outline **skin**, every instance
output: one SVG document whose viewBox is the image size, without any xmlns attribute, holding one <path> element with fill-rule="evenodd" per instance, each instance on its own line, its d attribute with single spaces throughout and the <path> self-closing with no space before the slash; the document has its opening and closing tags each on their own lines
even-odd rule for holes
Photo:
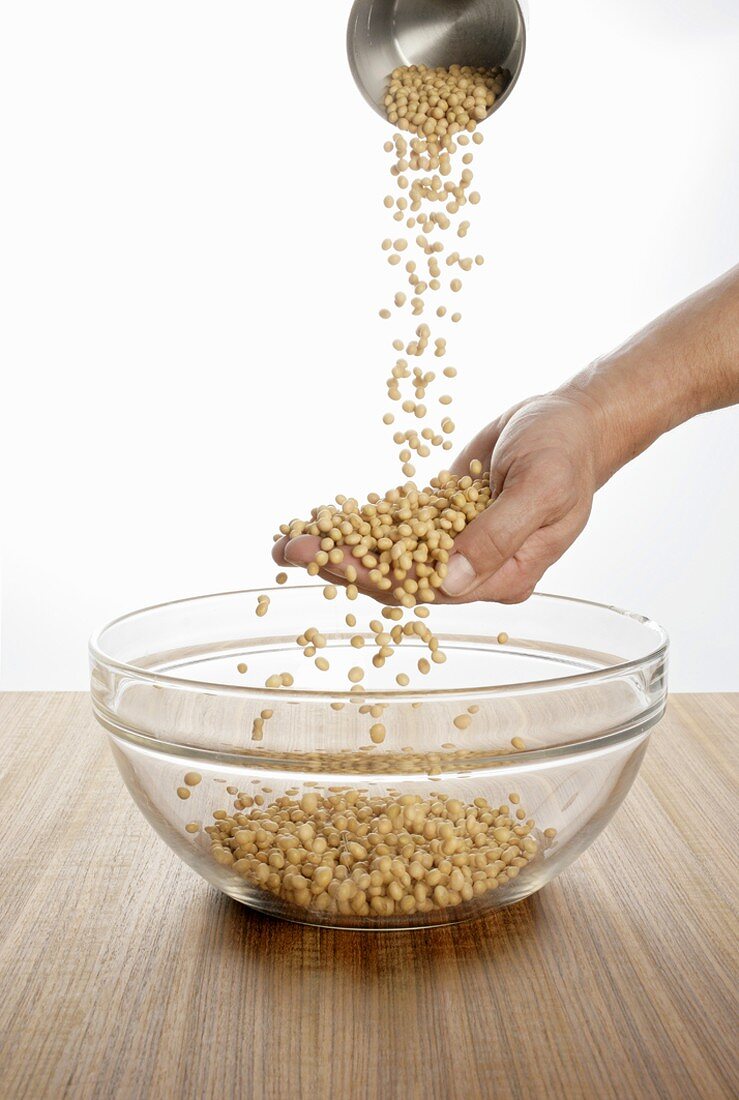
<svg viewBox="0 0 739 1100">
<path fill-rule="evenodd" d="M 527 599 L 545 572 L 572 544 L 588 522 L 595 492 L 618 470 L 666 432 L 697 415 L 739 402 L 739 265 L 650 324 L 623 345 L 597 361 L 553 392 L 527 399 L 493 420 L 468 444 L 451 467 L 453 473 L 467 473 L 471 459 L 479 459 L 490 471 L 494 502 L 456 538 L 447 577 L 437 602 L 493 601 L 512 604 Z M 318 550 L 318 538 L 302 536 L 289 542 L 283 538 L 273 547 L 273 558 L 281 565 L 306 565 Z M 357 587 L 385 603 L 395 602 L 368 582 L 367 571 L 358 566 Z M 320 571 L 328 581 L 343 583 L 343 564 Z"/>
</svg>

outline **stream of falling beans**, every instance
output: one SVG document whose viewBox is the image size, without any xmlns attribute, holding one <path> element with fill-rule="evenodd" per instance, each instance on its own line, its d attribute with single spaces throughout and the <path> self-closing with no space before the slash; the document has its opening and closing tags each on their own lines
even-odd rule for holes
<svg viewBox="0 0 739 1100">
<path fill-rule="evenodd" d="M 383 414 L 383 424 L 395 427 L 393 437 L 404 477 L 413 478 L 419 461 L 429 458 L 435 449 L 450 451 L 455 424 L 448 412 L 454 397 L 441 382 L 456 378 L 457 368 L 448 361 L 446 323 L 449 296 L 462 291 L 462 277 L 484 263 L 482 255 L 468 255 L 447 246 L 450 233 L 457 242 L 466 239 L 471 221 L 458 215 L 481 198 L 472 186 L 473 147 L 483 142 L 477 127 L 507 85 L 506 71 L 454 65 L 447 69 L 422 66 L 397 67 L 390 76 L 384 102 L 388 119 L 400 131 L 383 148 L 392 158 L 390 173 L 398 191 L 383 200 L 394 221 L 412 234 L 383 240 L 382 247 L 393 270 L 404 264 L 403 285 L 378 313 L 384 321 L 404 322 L 410 330 L 391 339 L 396 358 L 386 383 L 388 397 L 408 419 L 398 427 L 394 411 Z M 353 601 L 361 589 L 397 603 L 368 624 L 374 639 L 373 666 L 382 668 L 405 638 L 419 639 L 429 650 L 416 664 L 421 676 L 447 659 L 426 618 L 444 579 L 454 539 L 490 502 L 489 477 L 474 459 L 467 474 L 460 477 L 443 470 L 421 489 L 410 479 L 383 495 L 370 494 L 365 505 L 339 494 L 334 503 L 313 508 L 310 520 L 295 519 L 280 527 L 280 536 L 317 538 L 319 547 L 307 569 L 311 575 L 341 570 L 346 582 L 346 597 Z M 322 672 L 331 668 L 327 657 L 316 652 L 326 646 L 326 638 L 313 626 L 296 638 L 304 653 Z M 349 671 L 352 692 L 361 693 L 364 671 L 359 665 Z M 381 744 L 387 731 L 381 721 L 370 726 L 371 742 Z M 360 650 L 366 645 L 363 633 L 351 637 L 351 644 Z M 323 591 L 327 599 L 336 599 L 337 587 L 329 583 Z M 274 674 L 267 686 L 281 686 L 286 674 Z M 422 357 L 433 358 L 436 369 L 423 369 Z M 406 673 L 395 677 L 400 687 L 410 683 Z M 451 324 L 461 321 L 461 311 L 451 311 Z M 368 708 L 371 718 L 380 717 L 377 706 Z M 263 722 L 255 731 L 258 740 L 264 734 Z M 469 715 L 461 715 L 458 722 L 469 722 Z"/>
<path fill-rule="evenodd" d="M 384 206 L 393 212 L 393 219 L 412 232 L 411 238 L 386 239 L 381 243 L 389 264 L 397 268 L 405 259 L 404 270 L 409 290 L 399 289 L 392 300 L 395 311 L 410 308 L 411 317 L 430 316 L 430 322 L 421 320 L 408 339 L 393 339 L 393 349 L 403 354 L 396 360 L 387 383 L 388 398 L 414 419 L 393 434 L 404 476 L 411 478 L 417 473 L 414 461 L 429 457 L 433 448 L 452 449 L 453 418 L 443 413 L 454 402 L 451 394 L 443 391 L 438 397 L 437 423 L 426 423 L 419 431 L 414 422 L 428 420 L 427 391 L 440 389 L 436 370 L 409 365 L 409 360 L 432 354 L 445 380 L 457 377 L 456 367 L 447 362 L 447 337 L 442 326 L 449 313 L 447 301 L 433 301 L 441 295 L 460 293 L 463 285 L 461 275 L 484 263 L 483 255 L 465 255 L 457 249 L 450 250 L 444 238 L 453 232 L 459 240 L 465 240 L 471 224 L 467 218 L 454 219 L 467 204 L 476 205 L 481 197 L 472 188 L 474 155 L 470 146 L 482 144 L 482 134 L 475 130 L 506 86 L 507 74 L 502 71 L 456 66 L 447 69 L 412 66 L 395 69 L 391 75 L 385 102 L 388 119 L 401 129 L 383 148 L 394 157 L 390 170 L 400 194 L 385 196 Z M 396 416 L 391 410 L 382 417 L 385 425 L 395 424 Z M 384 321 L 394 317 L 391 308 L 383 307 L 379 312 Z M 455 309 L 449 317 L 453 325 L 461 321 L 462 313 Z M 400 384 L 406 380 L 411 391 L 404 399 Z"/>
<path fill-rule="evenodd" d="M 385 102 L 387 117 L 400 131 L 384 145 L 397 193 L 385 196 L 384 205 L 409 236 L 389 236 L 381 242 L 389 264 L 404 279 L 379 317 L 408 327 L 391 340 L 395 359 L 386 384 L 388 399 L 408 418 L 400 427 L 392 410 L 383 414 L 383 423 L 391 428 L 405 482 L 381 495 L 372 492 L 364 504 L 339 494 L 331 504 L 314 507 L 309 518 L 282 524 L 275 540 L 310 535 L 319 545 L 306 570 L 329 581 L 322 592 L 329 601 L 340 595 L 329 570 L 343 574 L 346 599 L 354 602 L 361 590 L 391 603 L 349 640 L 359 659 L 347 674 L 360 714 L 367 715 L 370 749 L 386 738 L 385 703 L 361 703 L 365 671 L 359 657 L 370 648 L 372 666 L 382 669 L 406 638 L 423 644 L 429 653 L 416 661 L 421 677 L 447 658 L 428 621 L 456 537 L 491 501 L 489 477 L 476 459 L 462 477 L 443 470 L 420 489 L 413 480 L 418 462 L 451 449 L 455 425 L 448 411 L 454 400 L 445 383 L 457 377 L 457 368 L 448 361 L 446 323 L 458 324 L 463 314 L 449 307 L 449 296 L 461 292 L 464 276 L 483 264 L 483 257 L 448 247 L 449 236 L 464 242 L 471 227 L 463 208 L 481 201 L 472 186 L 474 149 L 483 142 L 475 124 L 485 118 L 510 78 L 507 71 L 454 65 L 447 68 L 399 67 L 390 75 Z M 324 794 L 289 789 L 273 801 L 229 787 L 234 809 L 214 811 L 215 824 L 206 827 L 213 860 L 293 906 L 352 917 L 410 915 L 456 906 L 509 883 L 539 852 L 534 820 L 527 816 L 515 791 L 498 807 L 479 797 L 468 805 L 441 793 L 426 798 L 393 790 L 370 797 L 365 789 L 331 788 Z M 330 669 L 327 638 L 316 626 L 308 626 L 295 642 L 321 672 Z M 264 708 L 252 724 L 251 740 L 262 741 L 274 709 Z M 474 704 L 452 719 L 456 730 L 468 729 L 479 709 Z M 293 674 L 275 671 L 264 685 L 273 689 L 293 686 Z M 176 793 L 185 800 L 202 777 L 189 772 Z M 268 615 L 270 600 L 267 594 L 257 597 L 256 616 Z M 408 686 L 411 678 L 403 671 L 394 678 L 400 687 Z M 351 611 L 344 618 L 351 630 L 358 626 Z M 199 834 L 202 825 L 190 821 L 185 830 Z M 435 361 L 428 370 L 419 364 L 425 355 Z M 511 748 L 522 751 L 525 745 L 514 737 Z M 548 829 L 541 835 L 550 843 L 556 830 Z M 285 584 L 287 573 L 278 573 L 277 584 Z"/>
</svg>

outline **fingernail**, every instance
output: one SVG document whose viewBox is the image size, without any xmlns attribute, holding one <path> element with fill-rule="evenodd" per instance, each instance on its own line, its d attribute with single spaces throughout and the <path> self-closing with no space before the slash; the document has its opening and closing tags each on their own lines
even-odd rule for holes
<svg viewBox="0 0 739 1100">
<path fill-rule="evenodd" d="M 285 559 L 291 564 L 304 567 L 307 563 L 304 555 L 301 555 L 301 549 L 309 539 L 309 536 L 299 536 L 289 541 L 285 546 L 283 552 Z"/>
<path fill-rule="evenodd" d="M 449 560 L 446 575 L 441 588 L 444 593 L 453 597 L 462 595 L 472 588 L 478 578 L 470 561 L 460 553 L 454 553 Z"/>
</svg>

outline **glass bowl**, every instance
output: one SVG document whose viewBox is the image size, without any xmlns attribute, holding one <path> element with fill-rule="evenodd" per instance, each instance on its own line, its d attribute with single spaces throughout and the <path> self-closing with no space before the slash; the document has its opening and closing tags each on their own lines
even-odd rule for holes
<svg viewBox="0 0 739 1100">
<path fill-rule="evenodd" d="M 421 674 L 417 661 L 430 653 L 421 636 L 408 636 L 380 669 L 371 664 L 377 648 L 368 620 L 381 618 L 380 606 L 366 597 L 324 599 L 323 584 L 261 590 L 271 598 L 266 614 L 257 615 L 259 590 L 208 595 L 135 611 L 106 625 L 90 642 L 92 704 L 133 800 L 161 837 L 206 880 L 239 902 L 272 915 L 310 924 L 366 929 L 410 928 L 463 921 L 531 895 L 571 863 L 602 830 L 629 790 L 645 752 L 649 734 L 665 709 L 667 637 L 661 627 L 644 617 L 590 602 L 541 594 L 513 606 L 479 603 L 433 607 L 428 620 L 447 659 Z M 326 643 L 307 657 L 295 639 L 313 625 Z M 347 671 L 359 665 L 367 672 L 352 692 Z M 319 655 L 328 659 L 327 671 L 315 666 Z M 264 686 L 276 674 L 286 686 Z M 398 673 L 408 676 L 407 687 L 396 686 Z M 357 627 L 347 626 L 346 615 L 356 615 Z"/>
</svg>

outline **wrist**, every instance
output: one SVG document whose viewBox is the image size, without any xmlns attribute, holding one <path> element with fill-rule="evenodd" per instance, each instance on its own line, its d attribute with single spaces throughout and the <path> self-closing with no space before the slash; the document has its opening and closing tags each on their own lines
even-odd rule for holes
<svg viewBox="0 0 739 1100">
<path fill-rule="evenodd" d="M 629 344 L 597 360 L 564 385 L 564 391 L 588 408 L 593 421 L 597 479 L 600 487 L 621 468 L 645 450 L 662 435 L 702 411 L 698 403 L 698 398 L 689 385 L 677 385 L 675 364 L 664 353 L 664 348 L 650 347 L 649 340 L 633 345 Z"/>
<path fill-rule="evenodd" d="M 565 384 L 559 392 L 589 409 L 595 429 L 596 474 L 601 485 L 621 467 L 651 445 L 661 435 L 694 416 L 739 401 L 739 266 L 664 314 L 616 350 L 598 360 Z"/>
<path fill-rule="evenodd" d="M 597 361 L 559 388 L 555 393 L 577 409 L 586 425 L 596 487 L 599 488 L 634 455 L 636 443 L 633 433 L 634 421 L 621 394 L 616 392 L 616 388 L 604 378 L 606 366 L 605 361 Z"/>
</svg>

